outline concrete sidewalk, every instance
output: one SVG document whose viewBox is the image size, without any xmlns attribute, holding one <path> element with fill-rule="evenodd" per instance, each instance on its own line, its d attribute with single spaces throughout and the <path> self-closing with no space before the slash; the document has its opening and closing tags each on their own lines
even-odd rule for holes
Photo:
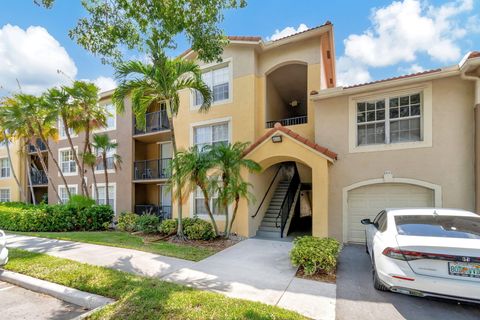
<svg viewBox="0 0 480 320">
<path fill-rule="evenodd" d="M 105 246 L 15 235 L 7 235 L 8 247 L 44 253 L 81 262 L 108 267 L 145 276 L 153 276 L 200 289 L 218 292 L 231 297 L 257 301 L 295 311 L 314 319 L 335 319 L 336 285 L 295 278 L 295 269 L 291 266 L 288 253 L 293 245 L 289 242 L 254 239 L 248 239 L 199 262 L 194 262 L 157 255 L 134 250 Z"/>
</svg>

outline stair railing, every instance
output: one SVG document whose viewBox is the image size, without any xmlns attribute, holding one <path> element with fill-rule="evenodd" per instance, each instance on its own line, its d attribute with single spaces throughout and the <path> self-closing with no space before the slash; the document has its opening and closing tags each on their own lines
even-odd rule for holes
<svg viewBox="0 0 480 320">
<path fill-rule="evenodd" d="M 258 214 L 264 202 L 272 187 L 279 173 L 282 168 L 282 166 L 279 166 L 273 178 L 270 183 L 270 184 L 259 205 L 254 215 L 251 216 L 251 218 L 255 218 Z"/>
<path fill-rule="evenodd" d="M 296 194 L 301 182 L 298 171 L 296 165 L 294 165 L 294 174 L 291 180 L 290 180 L 286 195 L 285 196 L 279 211 L 275 224 L 277 228 L 280 227 L 281 229 L 281 238 L 283 235 L 287 220 L 293 204 L 294 203 Z"/>
</svg>

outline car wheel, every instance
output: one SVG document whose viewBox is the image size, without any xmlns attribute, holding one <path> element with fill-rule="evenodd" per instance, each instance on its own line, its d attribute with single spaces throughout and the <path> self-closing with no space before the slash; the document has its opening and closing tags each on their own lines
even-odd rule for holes
<svg viewBox="0 0 480 320">
<path fill-rule="evenodd" d="M 379 278 L 376 271 L 375 263 L 373 260 L 372 265 L 372 269 L 373 285 L 376 290 L 382 291 L 386 291 L 390 290 L 388 288 Z"/>
</svg>

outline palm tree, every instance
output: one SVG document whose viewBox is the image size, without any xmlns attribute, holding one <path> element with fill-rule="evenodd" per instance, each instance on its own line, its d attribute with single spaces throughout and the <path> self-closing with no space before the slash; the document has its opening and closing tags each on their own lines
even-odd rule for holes
<svg viewBox="0 0 480 320">
<path fill-rule="evenodd" d="M 18 178 L 14 167 L 13 164 L 10 151 L 10 135 L 8 134 L 8 130 L 4 129 L 4 127 L 2 124 L 2 120 L 0 117 L 0 126 L 2 129 L 0 132 L 0 140 L 4 143 L 6 150 L 11 173 L 20 191 L 21 197 L 25 203 L 27 198 L 23 187 Z M 3 104 L 0 104 L 0 108 L 1 106 Z"/>
<path fill-rule="evenodd" d="M 184 195 L 186 196 L 200 188 L 204 197 L 204 205 L 209 216 L 214 229 L 215 235 L 218 236 L 218 228 L 210 206 L 210 195 L 213 189 L 215 191 L 215 184 L 218 180 L 214 178 L 209 178 L 208 172 L 214 168 L 215 164 L 214 160 L 209 152 L 200 152 L 196 145 L 187 151 L 180 151 L 172 161 L 171 166 L 177 169 L 175 178 L 170 178 L 169 182 L 170 190 L 177 180 L 181 184 L 176 188 L 185 190 Z"/>
<path fill-rule="evenodd" d="M 104 171 L 105 179 L 105 184 L 106 204 L 109 204 L 109 190 L 108 169 L 108 165 L 107 161 L 109 152 L 116 149 L 118 145 L 118 143 L 112 141 L 108 135 L 109 134 L 95 134 L 93 137 L 93 141 L 92 145 L 100 154 L 100 161 L 102 162 Z M 113 164 L 115 169 L 119 169 L 122 161 L 120 156 L 115 153 L 112 155 L 113 159 Z M 97 202 L 98 200 L 98 193 L 97 195 Z"/>
<path fill-rule="evenodd" d="M 53 189 L 59 201 L 61 201 L 61 199 L 51 177 L 48 173 L 48 168 L 45 162 L 42 154 L 36 142 L 38 137 L 46 146 L 53 159 L 66 186 L 66 181 L 55 159 L 46 139 L 46 137 L 50 137 L 55 136 L 56 131 L 52 124 L 52 119 L 44 111 L 41 106 L 42 102 L 40 98 L 30 95 L 20 93 L 4 100 L 3 106 L 0 111 L 0 117 L 2 121 L 3 128 L 9 131 L 13 138 L 21 140 L 28 140 L 34 147 L 41 164 L 42 168 L 46 174 L 49 182 Z M 67 186 L 67 191 L 70 196 L 70 194 Z"/>
<path fill-rule="evenodd" d="M 248 145 L 248 143 L 237 142 L 233 144 L 221 143 L 207 148 L 211 153 L 216 165 L 220 172 L 221 182 L 218 189 L 218 206 L 225 211 L 225 225 L 224 234 L 228 236 L 236 214 L 236 209 L 238 209 L 238 202 L 240 198 L 247 195 L 248 191 L 248 184 L 245 183 L 241 175 L 241 170 L 246 169 L 250 172 L 258 172 L 262 169 L 259 164 L 252 160 L 244 158 L 244 152 Z M 236 206 L 231 224 L 229 222 L 228 205 L 234 202 Z"/>
<path fill-rule="evenodd" d="M 90 136 L 92 131 L 106 126 L 107 113 L 106 109 L 98 104 L 98 99 L 99 89 L 92 83 L 81 81 L 74 81 L 72 86 L 64 86 L 60 89 L 68 96 L 68 103 L 61 104 L 57 104 L 59 115 L 62 119 L 66 135 L 73 153 L 76 162 L 80 172 L 84 192 L 88 197 L 89 193 L 88 188 L 85 178 L 85 160 L 82 156 L 81 161 L 77 155 L 72 142 L 70 132 L 71 128 L 77 133 L 84 132 L 83 151 L 80 152 L 83 154 L 92 153 L 90 141 Z"/>
<path fill-rule="evenodd" d="M 165 103 L 167 107 L 167 113 L 171 132 L 173 155 L 177 156 L 177 146 L 173 118 L 177 116 L 180 105 L 179 91 L 186 89 L 195 90 L 203 97 L 203 102 L 200 108 L 201 113 L 207 111 L 211 105 L 212 97 L 209 87 L 202 81 L 200 68 L 195 62 L 178 58 L 170 60 L 161 49 L 152 44 L 150 49 L 152 63 L 148 64 L 140 61 L 130 61 L 119 63 L 116 67 L 116 78 L 121 81 L 114 93 L 112 99 L 120 113 L 125 111 L 125 101 L 127 97 L 131 97 L 132 109 L 138 127 L 142 129 L 146 127 L 146 113 L 151 105 L 157 103 Z M 182 202 L 177 202 L 178 224 L 177 237 L 184 240 L 182 221 Z M 177 168 L 173 167 L 172 174 L 175 179 Z M 178 189 L 180 200 L 182 190 Z"/>
<path fill-rule="evenodd" d="M 82 157 L 83 162 L 85 165 L 90 167 L 92 173 L 95 196 L 95 199 L 98 199 L 99 194 L 98 193 L 98 186 L 95 173 L 95 167 L 97 164 L 98 160 L 96 155 L 90 152 L 88 152 L 81 155 Z"/>
</svg>

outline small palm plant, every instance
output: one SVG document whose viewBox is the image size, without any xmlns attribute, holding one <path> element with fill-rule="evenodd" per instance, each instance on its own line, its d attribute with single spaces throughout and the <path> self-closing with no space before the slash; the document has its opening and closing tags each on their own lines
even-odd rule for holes
<svg viewBox="0 0 480 320">
<path fill-rule="evenodd" d="M 99 162 L 103 164 L 104 173 L 105 177 L 105 184 L 106 204 L 109 204 L 109 190 L 108 167 L 108 156 L 112 150 L 116 150 L 118 143 L 112 141 L 108 135 L 109 134 L 95 134 L 93 137 L 92 147 L 96 149 L 100 156 Z M 113 165 L 116 170 L 120 169 L 122 161 L 121 157 L 116 152 L 110 155 L 113 159 Z"/>
<path fill-rule="evenodd" d="M 91 152 L 89 152 L 81 154 L 83 163 L 91 169 L 93 180 L 94 189 L 94 193 L 95 199 L 98 199 L 99 195 L 98 190 L 98 186 L 95 173 L 95 165 L 96 167 L 98 161 L 97 157 L 98 156 Z"/>
</svg>

